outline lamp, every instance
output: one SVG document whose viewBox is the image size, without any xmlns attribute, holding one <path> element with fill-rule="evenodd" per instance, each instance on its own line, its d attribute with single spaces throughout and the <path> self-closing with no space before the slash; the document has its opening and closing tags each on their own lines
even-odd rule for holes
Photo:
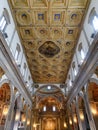
<svg viewBox="0 0 98 130">
<path fill-rule="evenodd" d="M 70 125 L 72 125 L 72 120 L 70 118 L 69 121 Z"/>
<path fill-rule="evenodd" d="M 20 117 L 20 112 L 17 112 L 15 118 L 16 121 L 18 121 Z"/>
<path fill-rule="evenodd" d="M 67 125 L 65 121 L 64 123 L 64 127 L 67 128 Z"/>
<path fill-rule="evenodd" d="M 92 114 L 94 115 L 98 114 L 97 113 L 96 109 L 92 107 L 91 110 Z"/>
<path fill-rule="evenodd" d="M 90 105 L 91 107 L 91 111 L 93 115 L 97 115 L 96 104 L 93 102 L 91 102 Z"/>
<path fill-rule="evenodd" d="M 74 119 L 73 119 L 75 123 L 77 123 L 77 119 L 75 114 L 74 117 Z"/>
<path fill-rule="evenodd" d="M 83 122 L 84 118 L 83 111 L 81 109 L 80 111 L 80 118 Z"/>
<path fill-rule="evenodd" d="M 27 125 L 30 125 L 30 120 L 28 118 L 27 123 Z"/>
<path fill-rule="evenodd" d="M 36 124 L 34 122 L 33 127 L 36 128 Z"/>
<path fill-rule="evenodd" d="M 25 114 L 22 114 L 22 122 L 25 122 L 26 120 Z"/>
<path fill-rule="evenodd" d="M 3 111 L 3 115 L 6 116 L 8 113 L 8 107 L 5 107 Z"/>
<path fill-rule="evenodd" d="M 35 129 L 37 125 L 40 125 L 40 123 L 34 123 L 33 126 Z"/>
</svg>

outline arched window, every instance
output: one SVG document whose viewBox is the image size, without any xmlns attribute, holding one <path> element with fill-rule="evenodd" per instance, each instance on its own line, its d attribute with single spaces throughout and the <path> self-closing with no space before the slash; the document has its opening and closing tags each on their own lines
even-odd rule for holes
<svg viewBox="0 0 98 130">
<path fill-rule="evenodd" d="M 80 43 L 78 49 L 79 52 L 81 57 L 81 61 L 79 62 L 83 63 L 85 56 L 82 46 L 82 43 Z"/>
<path fill-rule="evenodd" d="M 27 66 L 25 62 L 23 68 L 23 73 L 22 73 L 24 77 L 26 70 Z"/>
<path fill-rule="evenodd" d="M 56 111 L 56 107 L 54 106 L 52 107 L 53 111 Z"/>
<path fill-rule="evenodd" d="M 17 43 L 15 55 L 15 59 L 18 64 L 18 58 L 21 51 L 20 45 Z"/>
<path fill-rule="evenodd" d="M 69 86 L 72 87 L 72 82 L 70 76 L 71 75 L 68 76 L 69 82 Z"/>
<path fill-rule="evenodd" d="M 98 30 L 98 17 L 96 16 L 94 16 L 93 23 L 94 28 L 97 32 Z"/>
<path fill-rule="evenodd" d="M 0 19 L 0 30 L 4 32 L 8 24 L 10 24 L 10 19 L 9 14 L 6 8 L 5 7 L 1 18 Z"/>
<path fill-rule="evenodd" d="M 72 81 L 70 79 L 69 82 L 70 87 L 72 87 Z"/>
<path fill-rule="evenodd" d="M 77 74 L 77 72 L 75 66 L 75 62 L 72 63 L 73 73 L 74 71 L 74 76 L 78 75 Z"/>
<path fill-rule="evenodd" d="M 46 111 L 46 106 L 44 106 L 43 109 L 43 111 Z"/>
<path fill-rule="evenodd" d="M 90 23 L 92 27 L 93 27 L 95 31 L 98 31 L 98 16 L 96 12 L 95 7 L 93 7 L 89 15 L 88 23 Z"/>
<path fill-rule="evenodd" d="M 1 31 L 3 31 L 7 23 L 5 17 L 3 15 L 2 18 L 0 20 L 0 27 Z"/>
</svg>

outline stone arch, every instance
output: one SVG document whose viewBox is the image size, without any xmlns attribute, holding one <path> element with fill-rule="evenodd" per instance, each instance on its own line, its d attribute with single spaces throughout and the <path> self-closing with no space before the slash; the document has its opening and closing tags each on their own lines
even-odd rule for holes
<svg viewBox="0 0 98 130">
<path fill-rule="evenodd" d="M 9 81 L 8 79 L 4 79 L 1 83 L 0 81 L 0 92 L 1 90 L 0 98 L 1 96 L 0 100 L 1 104 L 0 102 L 1 106 L 0 104 L 1 108 L 1 111 L 3 112 L 0 112 L 1 113 L 3 114 L 0 116 L 1 117 L 1 121 L 0 124 L 3 125 L 4 129 L 8 129 L 7 128 L 9 124 L 8 125 L 8 120 L 10 120 L 10 115 L 9 117 L 10 113 L 11 103 L 13 99 L 13 90 L 12 86 Z"/>
<path fill-rule="evenodd" d="M 39 87 L 38 86 L 38 90 L 37 88 L 34 95 L 36 95 L 37 92 L 44 87 L 46 86 L 44 85 Z M 54 85 L 53 85 L 57 90 L 58 88 L 58 92 L 59 90 L 63 95 L 64 93 L 63 92 L 58 86 Z M 49 86 L 51 86 L 50 84 Z M 47 84 L 47 86 L 48 86 L 48 85 Z"/>
<path fill-rule="evenodd" d="M 88 100 L 90 108 L 92 119 L 93 117 L 93 123 L 96 128 L 97 130 L 98 128 L 98 124 L 97 126 L 98 121 L 98 117 L 97 119 L 98 115 L 98 110 L 97 112 L 98 106 L 97 108 L 98 100 L 98 92 L 97 94 L 98 90 L 98 80 L 94 78 L 91 78 L 88 83 L 87 90 L 87 92 L 86 92 L 88 96 Z"/>
</svg>

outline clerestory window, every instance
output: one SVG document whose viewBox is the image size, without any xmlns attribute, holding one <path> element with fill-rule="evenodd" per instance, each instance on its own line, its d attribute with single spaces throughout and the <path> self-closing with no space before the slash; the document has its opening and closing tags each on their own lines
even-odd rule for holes
<svg viewBox="0 0 98 130">
<path fill-rule="evenodd" d="M 98 31 L 98 13 L 97 15 L 96 11 L 94 6 L 91 10 L 90 14 L 89 15 L 88 23 L 93 27 L 95 31 Z"/>
<path fill-rule="evenodd" d="M 4 32 L 8 24 L 10 24 L 10 21 L 9 14 L 6 8 L 5 7 L 2 15 L 0 19 L 0 29 L 3 33 Z"/>
</svg>

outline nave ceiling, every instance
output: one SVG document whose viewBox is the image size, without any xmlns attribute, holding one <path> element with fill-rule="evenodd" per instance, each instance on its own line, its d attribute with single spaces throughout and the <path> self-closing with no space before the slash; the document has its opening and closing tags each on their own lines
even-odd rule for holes
<svg viewBox="0 0 98 130">
<path fill-rule="evenodd" d="M 16 24 L 22 43 L 27 59 L 29 65 L 33 80 L 36 83 L 64 83 L 66 79 L 67 75 L 72 59 L 79 34 L 80 31 L 83 18 L 86 12 L 86 9 L 89 2 L 89 0 L 9 0 L 9 3 L 12 9 L 12 13 L 14 17 Z"/>
</svg>

